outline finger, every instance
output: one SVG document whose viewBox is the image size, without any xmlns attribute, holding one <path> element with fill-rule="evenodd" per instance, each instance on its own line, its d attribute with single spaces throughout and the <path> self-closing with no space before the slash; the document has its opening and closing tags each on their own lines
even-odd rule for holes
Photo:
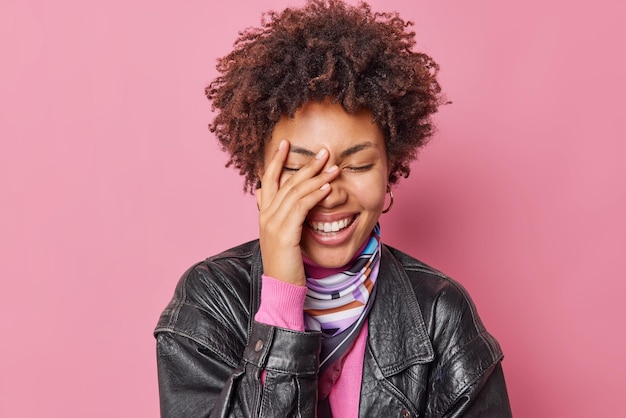
<svg viewBox="0 0 626 418">
<path fill-rule="evenodd" d="M 284 200 L 279 204 L 272 202 L 268 208 L 260 213 L 260 220 L 263 225 L 274 231 L 284 231 L 280 234 L 282 239 L 290 240 L 291 239 L 287 231 L 294 231 L 302 226 L 308 213 L 331 192 L 332 188 L 331 183 L 327 182 L 314 190 L 302 195 L 298 195 L 295 191 L 288 193 Z M 297 245 L 300 241 L 299 235 L 292 244 Z M 293 189 L 296 190 L 304 190 L 302 189 Z"/>
<path fill-rule="evenodd" d="M 323 148 L 318 151 L 316 155 L 312 158 L 296 172 L 289 176 L 286 181 L 281 184 L 280 187 L 288 186 L 292 184 L 298 183 L 319 174 L 326 163 L 329 157 L 329 153 L 327 149 Z"/>
<path fill-rule="evenodd" d="M 339 168 L 335 165 L 313 177 L 287 184 L 287 182 L 280 188 L 273 200 L 268 206 L 268 210 L 280 216 L 282 215 L 292 217 L 296 213 L 296 218 L 304 216 L 316 205 L 325 198 L 330 191 L 330 183 L 339 175 Z"/>
<path fill-rule="evenodd" d="M 303 223 L 308 213 L 330 193 L 332 189 L 330 182 L 324 182 L 321 186 L 316 187 L 312 190 L 304 190 L 304 187 L 300 189 L 294 189 L 285 197 L 285 203 L 279 208 L 284 211 L 286 216 L 291 216 L 295 223 L 299 225 Z"/>
<path fill-rule="evenodd" d="M 309 180 L 318 174 L 326 163 L 329 157 L 329 152 L 325 149 L 321 149 L 312 159 L 295 173 L 284 176 L 284 166 L 287 156 L 277 155 L 284 158 L 273 158 L 269 165 L 271 165 L 266 173 L 272 186 L 268 192 L 262 195 L 265 207 L 273 203 L 280 204 L 291 187 L 298 187 L 301 182 Z M 312 185 L 313 188 L 320 187 L 323 183 L 316 184 Z M 288 154 L 289 149 L 284 149 L 285 154 Z"/>
<path fill-rule="evenodd" d="M 262 179 L 261 196 L 261 207 L 268 204 L 266 202 L 271 202 L 279 187 L 279 183 L 285 161 L 288 155 L 290 143 L 284 139 L 279 142 L 278 148 L 274 152 L 269 162 L 266 166 Z"/>
</svg>

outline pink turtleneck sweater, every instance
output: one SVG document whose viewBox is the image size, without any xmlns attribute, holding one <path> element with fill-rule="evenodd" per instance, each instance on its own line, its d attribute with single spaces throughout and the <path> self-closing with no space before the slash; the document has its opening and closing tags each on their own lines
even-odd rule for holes
<svg viewBox="0 0 626 418">
<path fill-rule="evenodd" d="M 254 318 L 257 322 L 301 332 L 305 330 L 304 325 L 303 309 L 307 288 L 303 286 L 294 285 L 263 275 L 260 306 Z M 329 403 L 334 416 L 347 417 L 354 417 L 358 416 L 364 354 L 368 334 L 367 320 L 366 320 L 350 352 L 347 353 L 341 374 L 329 394 Z M 309 277 L 320 278 L 345 270 L 345 268 L 329 269 L 317 266 L 304 255 L 305 268 Z M 356 253 L 361 254 L 362 250 Z"/>
</svg>

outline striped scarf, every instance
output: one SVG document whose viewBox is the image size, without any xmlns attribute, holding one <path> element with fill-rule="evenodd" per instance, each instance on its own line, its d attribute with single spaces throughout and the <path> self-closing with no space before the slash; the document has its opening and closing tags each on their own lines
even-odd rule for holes
<svg viewBox="0 0 626 418">
<path fill-rule="evenodd" d="M 310 331 L 322 331 L 322 346 L 320 356 L 320 375 L 324 372 L 329 366 L 347 352 L 356 338 L 371 307 L 375 294 L 375 286 L 380 264 L 380 228 L 378 223 L 374 228 L 370 239 L 362 253 L 358 256 L 348 270 L 320 279 L 306 278 L 307 291 L 304 307 L 305 328 Z"/>
</svg>

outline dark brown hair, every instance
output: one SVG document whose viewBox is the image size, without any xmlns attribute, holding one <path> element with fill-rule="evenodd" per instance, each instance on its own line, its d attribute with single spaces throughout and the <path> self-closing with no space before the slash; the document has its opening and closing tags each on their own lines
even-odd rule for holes
<svg viewBox="0 0 626 418">
<path fill-rule="evenodd" d="M 327 99 L 340 103 L 349 114 L 366 107 L 384 134 L 390 172 L 389 181 L 393 184 L 402 176 L 407 177 L 410 171 L 409 164 L 417 156 L 417 151 L 434 132 L 430 117 L 443 102 L 437 78 L 438 66 L 428 55 L 413 51 L 415 33 L 407 29 L 413 24 L 402 20 L 397 13 L 374 13 L 366 3 L 350 6 L 338 0 L 309 0 L 304 7 L 296 9 L 289 8 L 280 13 L 269 12 L 264 15 L 259 28 L 248 28 L 240 33 L 232 52 L 218 60 L 217 68 L 220 74 L 204 91 L 218 114 L 209 126 L 230 156 L 227 166 L 234 165 L 245 178 L 244 190 L 252 191 L 262 168 L 264 144 L 278 120 L 284 115 L 292 117 L 301 106 L 310 100 L 321 101 Z"/>
</svg>

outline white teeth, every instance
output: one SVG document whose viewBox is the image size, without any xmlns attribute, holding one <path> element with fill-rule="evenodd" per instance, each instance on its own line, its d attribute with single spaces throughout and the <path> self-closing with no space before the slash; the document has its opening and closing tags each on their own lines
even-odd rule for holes
<svg viewBox="0 0 626 418">
<path fill-rule="evenodd" d="M 326 232 L 337 232 L 345 228 L 349 225 L 351 218 L 347 218 L 342 220 L 332 222 L 332 223 L 328 222 L 324 223 L 325 222 L 318 222 L 310 225 L 316 230 Z"/>
</svg>

